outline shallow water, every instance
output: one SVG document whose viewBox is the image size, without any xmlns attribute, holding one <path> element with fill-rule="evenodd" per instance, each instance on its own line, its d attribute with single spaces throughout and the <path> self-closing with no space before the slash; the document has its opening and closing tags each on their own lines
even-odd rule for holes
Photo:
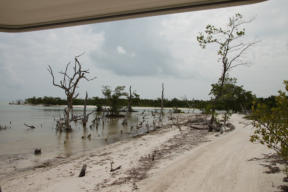
<svg viewBox="0 0 288 192">
<path fill-rule="evenodd" d="M 135 108 L 137 112 L 126 114 L 128 125 L 122 126 L 123 118 L 113 119 L 109 119 L 105 118 L 100 120 L 98 128 L 90 122 L 97 117 L 102 117 L 103 114 L 95 113 L 91 114 L 86 128 L 83 128 L 82 124 L 72 122 L 73 131 L 69 133 L 64 132 L 60 133 L 56 131 L 56 123 L 55 119 L 59 118 L 63 112 L 64 106 L 41 106 L 0 104 L 0 125 L 9 127 L 8 129 L 0 131 L 0 175 L 14 170 L 27 168 L 45 160 L 54 158 L 58 156 L 64 157 L 68 157 L 72 155 L 85 153 L 90 150 L 121 140 L 132 137 L 136 135 L 145 133 L 148 126 L 150 130 L 153 129 L 153 120 L 157 119 L 157 115 L 153 117 L 151 112 L 157 110 L 154 108 Z M 74 113 L 78 114 L 82 113 L 83 107 L 79 106 L 74 106 Z M 41 156 L 34 156 L 34 148 L 41 148 L 42 152 Z M 144 121 L 143 126 L 137 130 L 135 126 Z M 35 129 L 31 129 L 24 125 L 24 123 L 35 126 Z M 87 110 L 91 112 L 96 108 L 90 106 Z M 91 133 L 91 139 L 86 138 Z"/>
</svg>

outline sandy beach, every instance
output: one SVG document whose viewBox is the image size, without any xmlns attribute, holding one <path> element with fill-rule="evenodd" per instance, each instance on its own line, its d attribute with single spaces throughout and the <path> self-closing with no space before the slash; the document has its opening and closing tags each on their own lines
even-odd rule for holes
<svg viewBox="0 0 288 192">
<path fill-rule="evenodd" d="M 40 166 L 27 170 L 11 174 L 6 177 L 1 179 L 0 184 L 3 192 L 61 192 L 66 191 L 73 192 L 86 191 L 84 192 L 101 191 L 105 192 L 112 191 L 153 191 L 157 192 L 166 191 L 217 191 L 221 192 L 230 191 L 281 191 L 280 186 L 286 184 L 282 182 L 284 175 L 282 172 L 271 173 L 271 158 L 266 157 L 274 153 L 260 144 L 253 144 L 249 142 L 249 137 L 252 132 L 252 127 L 247 120 L 243 119 L 242 115 L 234 114 L 231 119 L 232 124 L 237 128 L 233 131 L 222 134 L 216 133 L 209 133 L 205 130 L 192 129 L 188 126 L 183 125 L 180 130 L 178 126 L 167 125 L 163 128 L 150 133 L 146 135 L 111 144 L 99 149 L 91 151 L 88 155 L 66 159 L 65 158 L 47 162 Z M 84 163 L 88 166 L 85 177 L 77 177 Z M 180 122 L 185 122 L 190 117 L 185 115 L 180 118 Z M 111 164 L 112 162 L 112 169 L 122 166 L 118 169 L 111 172 Z M 278 164 L 274 162 L 274 166 L 278 166 Z"/>
</svg>

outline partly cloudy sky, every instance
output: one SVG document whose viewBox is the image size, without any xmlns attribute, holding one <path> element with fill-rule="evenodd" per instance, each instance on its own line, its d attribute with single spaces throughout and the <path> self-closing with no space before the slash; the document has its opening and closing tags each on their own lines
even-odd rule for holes
<svg viewBox="0 0 288 192">
<path fill-rule="evenodd" d="M 79 58 L 84 67 L 90 70 L 91 76 L 98 76 L 94 81 L 80 83 L 80 97 L 84 97 L 86 89 L 90 96 L 101 96 L 101 89 L 103 85 L 109 85 L 113 87 L 120 85 L 130 86 L 138 92 L 142 98 L 156 98 L 161 96 L 161 83 L 165 83 L 165 96 L 169 98 L 177 97 L 182 98 L 209 99 L 210 85 L 218 80 L 221 74 L 221 63 L 217 62 L 216 46 L 209 46 L 205 49 L 200 49 L 195 37 L 209 24 L 225 27 L 230 17 L 239 12 L 246 18 L 255 18 L 253 22 L 246 25 L 246 34 L 245 41 L 259 41 L 259 43 L 250 49 L 245 55 L 245 59 L 249 61 L 249 65 L 236 68 L 229 75 L 237 78 L 239 84 L 244 86 L 245 90 L 250 90 L 260 97 L 265 97 L 275 93 L 283 87 L 282 81 L 288 78 L 288 0 L 270 0 L 265 2 L 252 5 L 182 13 L 111 22 L 94 24 L 65 28 L 22 33 L 0 33 L 0 101 L 7 101 L 35 96 L 57 96 L 64 97 L 64 92 L 60 89 L 52 86 L 50 77 L 46 66 L 51 65 L 55 72 L 63 70 L 68 62 L 73 60 L 74 56 L 86 52 Z"/>
</svg>

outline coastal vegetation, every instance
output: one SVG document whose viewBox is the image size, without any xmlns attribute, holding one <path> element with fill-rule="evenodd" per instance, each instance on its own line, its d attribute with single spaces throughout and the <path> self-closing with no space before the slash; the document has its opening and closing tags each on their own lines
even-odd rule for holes
<svg viewBox="0 0 288 192">
<path fill-rule="evenodd" d="M 194 145 L 204 141 L 203 136 L 213 131 L 223 133 L 234 130 L 235 126 L 229 121 L 233 113 L 244 113 L 249 117 L 255 129 L 253 134 L 250 138 L 250 142 L 258 142 L 274 150 L 287 164 L 288 160 L 288 81 L 284 81 L 286 91 L 279 91 L 279 95 L 265 98 L 258 98 L 251 91 L 245 90 L 243 86 L 238 84 L 236 78 L 230 76 L 230 72 L 237 67 L 248 63 L 242 59 L 243 54 L 256 42 L 245 43 L 239 41 L 246 33 L 243 25 L 253 20 L 244 20 L 241 14 L 236 14 L 229 19 L 226 29 L 207 24 L 204 33 L 200 33 L 196 40 L 203 49 L 209 44 L 214 44 L 218 46 L 217 52 L 222 68 L 222 72 L 217 82 L 211 85 L 210 94 L 211 98 L 207 100 L 202 100 L 182 98 L 170 98 L 164 97 L 164 83 L 161 84 L 161 93 L 159 90 L 159 98 L 151 99 L 141 98 L 139 94 L 130 86 L 120 85 L 113 87 L 106 85 L 102 87 L 102 97 L 93 96 L 89 98 L 87 91 L 85 98 L 78 98 L 79 82 L 83 80 L 90 81 L 96 78 L 88 78 L 89 70 L 84 68 L 79 61 L 80 55 L 75 57 L 72 69 L 69 62 L 63 72 L 59 72 L 61 80 L 57 83 L 52 68 L 48 65 L 48 71 L 52 78 L 52 84 L 64 91 L 66 98 L 45 96 L 41 97 L 33 97 L 25 99 L 24 104 L 49 106 L 54 105 L 61 105 L 66 106 L 61 117 L 53 117 L 60 143 L 62 131 L 66 132 L 63 144 L 64 148 L 69 147 L 72 128 L 79 128 L 78 120 L 82 120 L 83 130 L 81 137 L 77 137 L 84 144 L 96 138 L 103 139 L 103 145 L 109 143 L 109 135 L 114 142 L 121 137 L 137 137 L 159 129 L 164 133 L 176 128 L 171 137 L 162 145 L 156 144 L 150 148 L 155 151 L 148 151 L 147 156 L 139 156 L 138 167 L 132 169 L 124 163 L 118 159 L 117 167 L 113 167 L 114 162 L 112 157 L 110 162 L 103 160 L 104 164 L 110 163 L 110 172 L 115 172 L 126 168 L 128 176 L 121 180 L 115 181 L 117 185 L 133 181 L 133 188 L 135 182 L 147 177 L 147 173 L 160 158 L 169 157 L 170 153 L 174 150 L 180 153 L 182 149 L 191 149 Z M 85 177 L 86 169 L 90 169 L 92 162 L 86 162 L 82 166 L 79 177 Z M 84 105 L 84 111 L 82 116 L 72 110 L 74 105 Z M 104 152 L 90 157 L 100 157 L 110 155 L 114 152 Z M 87 105 L 95 106 L 97 110 L 86 112 Z M 135 107 L 151 107 L 154 109 L 137 111 Z M 184 114 L 181 108 L 191 109 L 192 114 Z M 41 148 L 36 148 L 34 154 L 39 156 L 42 152 Z M 23 123 L 31 131 L 39 128 Z M 8 129 L 8 126 L 0 126 L 0 131 Z M 144 148 L 144 143 L 136 146 Z M 134 148 L 125 147 L 125 151 Z M 92 118 L 88 119 L 90 114 L 93 114 Z M 166 108 L 173 108 L 167 112 Z M 194 109 L 199 109 L 196 114 Z M 23 104 L 20 100 L 17 104 Z M 105 181 L 101 187 L 105 187 Z M 216 132 L 215 137 L 220 135 Z M 168 127 L 172 129 L 162 129 Z"/>
<path fill-rule="evenodd" d="M 236 89 L 234 94 L 234 98 L 229 99 L 223 106 L 220 101 L 216 106 L 216 110 L 230 110 L 234 112 L 247 112 L 251 111 L 251 107 L 253 104 L 253 102 L 274 105 L 274 99 L 273 101 L 274 96 L 266 98 L 257 98 L 249 91 L 239 90 L 239 96 L 244 96 L 239 98 L 238 99 L 238 95 L 236 96 L 238 90 Z M 190 100 L 184 99 L 173 98 L 171 99 L 164 99 L 164 107 L 169 108 L 187 108 L 203 110 L 203 111 L 211 105 L 212 101 L 210 100 L 198 100 L 194 99 Z M 25 99 L 25 104 L 38 105 L 47 105 L 45 106 L 54 105 L 65 105 L 67 101 L 59 97 L 50 97 L 44 96 L 46 97 L 33 97 Z M 155 99 L 148 99 L 140 98 L 131 101 L 131 106 L 144 107 L 161 107 L 161 98 Z M 97 106 L 109 106 L 108 101 L 104 98 L 97 97 L 87 98 L 87 105 Z M 123 97 L 118 100 L 120 106 L 124 107 L 128 105 L 128 99 Z M 78 98 L 72 101 L 73 105 L 84 105 L 84 99 Z M 239 85 L 238 89 L 242 88 Z"/>
<path fill-rule="evenodd" d="M 269 108 L 273 108 L 277 105 L 276 96 L 270 96 L 266 98 L 260 97 L 256 97 L 251 91 L 247 91 L 241 86 L 235 85 L 235 78 L 233 81 L 226 84 L 223 99 L 220 100 L 216 103 L 215 108 L 217 110 L 224 111 L 237 112 L 241 113 L 250 114 L 254 105 L 254 110 L 257 105 L 264 105 Z M 198 109 L 205 113 L 210 114 L 211 110 L 212 100 L 197 100 L 195 99 L 189 100 L 185 98 L 177 99 L 179 98 L 173 98 L 171 99 L 164 99 L 164 106 L 167 108 L 173 108 L 173 111 L 177 112 L 181 112 L 180 108 L 194 109 Z M 46 106 L 57 105 L 66 105 L 66 100 L 59 97 L 33 97 L 25 99 L 25 104 L 34 105 L 42 105 Z M 154 107 L 161 108 L 161 99 L 145 99 L 140 97 L 138 98 L 132 99 L 131 106 L 138 107 Z M 105 106 L 109 106 L 107 99 L 98 97 L 87 98 L 87 105 L 95 106 L 97 111 L 102 111 Z M 120 111 L 127 111 L 127 108 L 129 100 L 124 97 L 118 99 L 119 104 L 116 104 L 122 107 L 117 109 Z M 84 105 L 85 99 L 78 98 L 73 100 L 73 105 Z M 212 84 L 211 93 L 209 94 L 214 94 L 214 92 L 217 92 L 217 84 Z"/>
<path fill-rule="evenodd" d="M 50 65 L 48 70 L 52 78 L 53 85 L 63 89 L 67 98 L 63 99 L 58 97 L 34 97 L 25 99 L 25 103 L 35 105 L 39 104 L 48 105 L 67 105 L 64 111 L 65 126 L 67 130 L 71 128 L 68 122 L 78 120 L 73 115 L 73 105 L 84 105 L 86 110 L 86 105 L 92 105 L 97 106 L 97 112 L 105 110 L 109 113 L 105 116 L 116 117 L 120 117 L 124 116 L 119 112 L 133 112 L 132 106 L 151 107 L 160 107 L 162 116 L 164 107 L 168 107 L 173 108 L 173 112 L 181 113 L 180 108 L 185 108 L 198 109 L 211 116 L 209 127 L 209 131 L 218 130 L 221 123 L 216 119 L 217 111 L 225 111 L 222 121 L 225 125 L 232 112 L 239 112 L 246 113 L 251 112 L 253 103 L 259 104 L 268 102 L 270 107 L 275 106 L 276 101 L 274 97 L 268 98 L 258 98 L 250 91 L 246 91 L 243 86 L 237 85 L 237 79 L 229 76 L 229 74 L 235 67 L 248 64 L 243 57 L 244 53 L 257 42 L 243 42 L 242 39 L 246 34 L 244 25 L 251 22 L 253 20 L 245 20 L 241 14 L 238 13 L 231 17 L 225 27 L 217 27 L 213 25 L 207 25 L 203 33 L 199 33 L 197 40 L 199 44 L 203 49 L 210 44 L 217 44 L 217 50 L 218 60 L 222 65 L 222 72 L 218 82 L 211 85 L 210 96 L 211 100 L 188 100 L 187 98 L 181 99 L 176 98 L 170 99 L 164 98 L 164 85 L 162 82 L 162 89 L 160 98 L 154 99 L 142 99 L 134 90 L 132 94 L 131 85 L 128 91 L 125 90 L 125 86 L 116 86 L 114 90 L 107 86 L 103 86 L 102 91 L 104 98 L 96 97 L 88 98 L 87 94 L 85 99 L 78 98 L 79 93 L 76 93 L 76 89 L 80 80 L 83 79 L 89 81 L 95 78 L 88 79 L 86 75 L 89 73 L 89 70 L 83 69 L 78 59 L 79 55 L 75 57 L 73 70 L 69 72 L 69 63 L 67 64 L 64 72 L 60 72 L 62 78 L 57 85 L 55 81 L 54 74 Z"/>
<path fill-rule="evenodd" d="M 236 84 L 237 83 L 237 79 L 236 78 L 232 78 L 226 77 L 222 86 L 221 78 L 217 83 L 211 85 L 212 87 L 210 91 L 210 95 L 212 95 L 215 99 L 218 95 L 219 96 L 217 100 L 215 100 L 213 104 L 214 104 L 215 109 L 219 109 L 227 111 L 240 112 L 249 112 L 252 106 L 253 102 L 257 100 L 255 95 L 253 95 L 251 91 L 246 91 L 243 87 Z"/>
<path fill-rule="evenodd" d="M 122 97 L 127 96 L 129 95 L 123 90 L 125 90 L 125 86 L 118 86 L 113 90 L 108 86 L 103 86 L 102 92 L 105 97 L 106 103 L 108 104 L 109 108 L 108 107 L 109 116 L 112 117 L 121 117 L 123 116 L 119 114 L 120 110 L 123 106 L 123 102 L 122 104 L 119 99 Z M 129 101 L 129 99 L 127 100 Z M 129 104 L 129 102 L 127 103 Z M 130 106 L 131 108 L 131 105 Z"/>
<path fill-rule="evenodd" d="M 288 81 L 284 81 L 285 91 L 280 91 L 278 96 L 273 97 L 273 103 L 270 98 L 267 103 L 255 103 L 250 117 L 253 121 L 253 126 L 255 127 L 254 134 L 250 138 L 250 142 L 258 142 L 276 151 L 277 153 L 287 164 L 288 160 L 288 100 L 288 95 L 287 97 L 288 89 Z M 286 171 L 288 177 L 288 167 Z"/>
<path fill-rule="evenodd" d="M 242 65 L 246 65 L 248 61 L 244 61 L 243 56 L 251 46 L 257 42 L 248 42 L 241 41 L 246 33 L 243 25 L 251 22 L 253 20 L 245 20 L 240 13 L 236 13 L 235 15 L 229 18 L 228 24 L 224 27 L 219 27 L 209 24 L 205 27 L 204 33 L 200 32 L 197 38 L 200 47 L 204 49 L 210 44 L 215 44 L 217 47 L 218 62 L 222 63 L 222 73 L 217 84 L 217 90 L 214 85 L 214 92 L 212 87 L 213 98 L 211 104 L 211 118 L 210 123 L 211 125 L 209 131 L 214 130 L 212 125 L 216 122 L 215 115 L 216 106 L 220 102 L 226 99 L 225 88 L 227 89 L 226 83 L 229 78 L 229 73 L 235 68 Z"/>
</svg>

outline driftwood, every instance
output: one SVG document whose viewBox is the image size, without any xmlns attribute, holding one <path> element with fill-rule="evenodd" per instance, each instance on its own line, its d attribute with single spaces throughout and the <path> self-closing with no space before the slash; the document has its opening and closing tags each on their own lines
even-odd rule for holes
<svg viewBox="0 0 288 192">
<path fill-rule="evenodd" d="M 109 164 L 111 165 L 110 172 L 113 172 L 121 168 L 121 165 L 115 168 L 113 168 L 114 161 L 113 163 L 113 161 Z"/>
<path fill-rule="evenodd" d="M 32 125 L 27 125 L 29 124 L 24 123 L 25 126 L 32 129 L 35 129 L 36 127 Z"/>
<path fill-rule="evenodd" d="M 196 119 L 191 119 L 187 121 L 187 123 L 194 124 L 207 124 L 207 119 L 206 118 L 198 117 L 194 118 Z"/>
<path fill-rule="evenodd" d="M 82 167 L 82 168 L 80 172 L 79 177 L 84 177 L 86 172 L 87 165 L 85 163 Z"/>
<path fill-rule="evenodd" d="M 190 125 L 190 128 L 198 130 L 207 130 L 210 128 L 206 125 L 201 125 L 193 124 L 195 125 Z"/>
</svg>

